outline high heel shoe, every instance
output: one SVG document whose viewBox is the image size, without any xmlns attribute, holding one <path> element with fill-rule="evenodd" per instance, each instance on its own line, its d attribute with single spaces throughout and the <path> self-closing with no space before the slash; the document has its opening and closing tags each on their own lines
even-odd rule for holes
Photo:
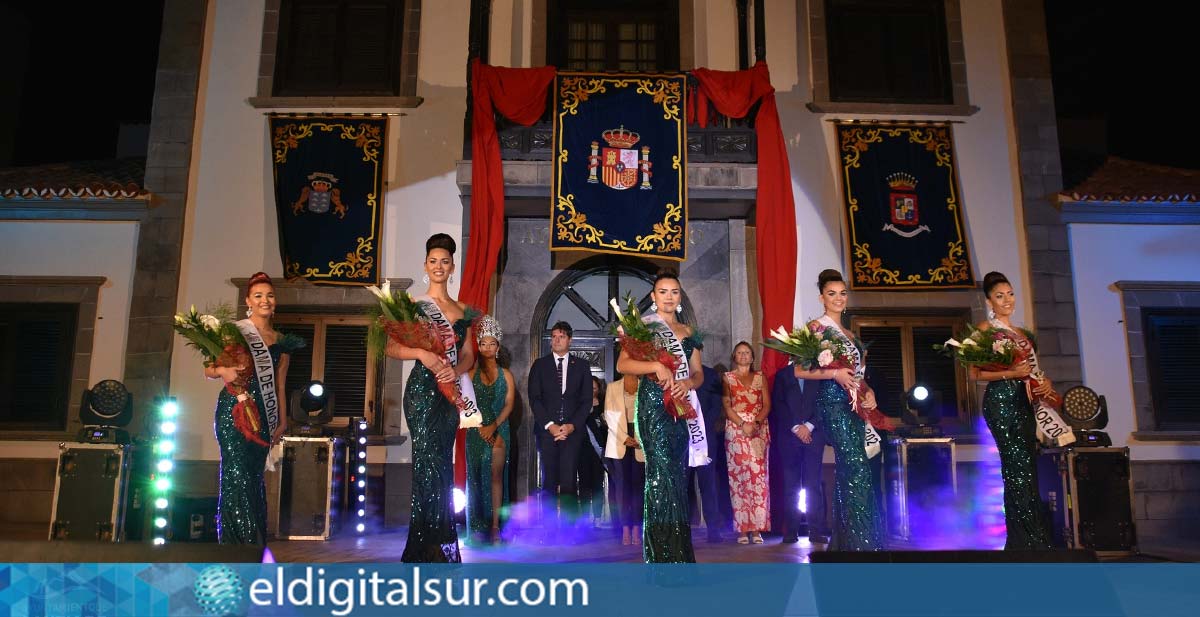
<svg viewBox="0 0 1200 617">
<path fill-rule="evenodd" d="M 763 544 L 764 540 L 759 532 L 755 532 L 750 540 L 755 544 Z"/>
</svg>

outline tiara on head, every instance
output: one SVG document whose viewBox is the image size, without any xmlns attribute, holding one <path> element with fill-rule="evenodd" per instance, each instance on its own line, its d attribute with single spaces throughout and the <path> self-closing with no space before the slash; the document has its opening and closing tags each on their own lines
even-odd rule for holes
<svg viewBox="0 0 1200 617">
<path fill-rule="evenodd" d="M 502 341 L 503 333 L 500 325 L 496 319 L 490 315 L 484 315 L 475 322 L 477 343 L 482 342 L 483 338 L 489 336 L 495 338 L 498 343 Z"/>
</svg>

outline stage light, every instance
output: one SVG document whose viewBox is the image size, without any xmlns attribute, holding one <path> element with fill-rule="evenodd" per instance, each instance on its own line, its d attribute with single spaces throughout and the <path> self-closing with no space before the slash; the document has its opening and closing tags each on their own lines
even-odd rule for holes
<svg viewBox="0 0 1200 617">
<path fill-rule="evenodd" d="M 917 383 L 906 392 L 904 399 L 904 408 L 901 412 L 901 421 L 903 426 L 899 427 L 897 432 L 909 437 L 940 437 L 943 433 L 939 425 L 942 415 L 942 401 L 940 392 L 932 390 L 921 383 Z"/>
<path fill-rule="evenodd" d="M 290 409 L 289 413 L 291 418 L 298 426 L 298 433 L 305 434 L 313 431 L 312 427 L 327 425 L 334 417 L 335 398 L 333 389 L 326 387 L 321 381 L 312 381 L 306 386 L 292 392 L 289 398 Z M 308 431 L 303 430 L 306 426 Z"/>
<path fill-rule="evenodd" d="M 153 544 L 156 545 L 164 545 L 165 543 L 165 538 L 161 537 L 155 537 L 153 540 Z"/>
<path fill-rule="evenodd" d="M 366 431 L 368 428 L 368 424 L 364 421 L 360 421 L 359 426 L 359 430 L 362 431 Z"/>
<path fill-rule="evenodd" d="M 112 429 L 125 426 L 133 419 L 133 399 L 131 394 L 122 382 L 110 379 L 101 381 L 83 392 L 79 415 L 79 421 L 87 428 L 102 427 Z M 110 431 L 113 437 L 117 431 Z"/>
<path fill-rule="evenodd" d="M 359 510 L 358 508 L 357 514 L 360 518 L 365 516 L 365 510 L 361 508 Z"/>
<path fill-rule="evenodd" d="M 358 473 L 362 474 L 367 472 L 366 471 L 366 467 L 364 465 L 360 465 L 357 469 Z"/>
<path fill-rule="evenodd" d="M 362 533 L 365 531 L 365 527 L 364 523 L 358 523 L 356 526 L 356 530 L 358 533 Z"/>
<path fill-rule="evenodd" d="M 360 444 L 366 444 L 366 437 L 359 437 L 358 442 Z"/>
<path fill-rule="evenodd" d="M 358 487 L 361 488 L 365 488 L 366 484 L 364 480 L 359 480 L 357 484 Z"/>
<path fill-rule="evenodd" d="M 366 471 L 367 439 L 366 432 L 368 425 L 364 418 L 351 418 L 350 425 L 352 432 L 354 447 L 358 454 L 359 462 L 357 466 L 357 476 L 351 475 L 350 479 L 354 486 L 354 491 L 357 495 L 357 500 L 361 506 L 357 510 L 360 520 L 355 529 L 361 535 L 365 530 L 365 524 L 362 520 L 365 516 L 365 506 L 367 486 L 366 477 Z"/>
<path fill-rule="evenodd" d="M 361 503 L 365 502 L 365 495 L 360 494 L 359 496 L 358 494 L 357 500 Z"/>
<path fill-rule="evenodd" d="M 157 491 L 154 503 L 157 510 L 166 511 L 171 507 L 170 492 L 173 484 L 171 474 L 174 468 L 173 454 L 176 446 L 173 436 L 178 429 L 177 417 L 181 415 L 181 408 L 175 397 L 166 397 L 157 401 L 155 407 L 157 411 L 158 429 L 157 441 L 155 447 L 156 459 L 154 463 L 153 486 Z M 168 519 L 164 516 L 159 516 L 154 519 L 154 526 L 162 530 L 168 526 Z M 161 543 L 165 543 L 168 533 L 163 534 Z"/>
<path fill-rule="evenodd" d="M 366 453 L 365 451 L 361 451 L 358 453 L 358 457 L 361 459 L 365 459 L 366 457 Z"/>
<path fill-rule="evenodd" d="M 1082 385 L 1069 389 L 1063 396 L 1063 419 L 1078 433 L 1075 446 L 1111 446 L 1111 438 L 1101 430 L 1107 426 L 1108 420 L 1107 403 L 1105 397 L 1097 394 L 1094 390 Z"/>
<path fill-rule="evenodd" d="M 797 507 L 800 512 L 807 514 L 807 510 L 806 489 L 801 488 L 799 492 L 798 499 L 798 503 Z"/>
<path fill-rule="evenodd" d="M 466 508 L 466 496 L 462 489 L 455 487 L 453 490 L 453 505 L 455 513 L 460 513 Z"/>
</svg>

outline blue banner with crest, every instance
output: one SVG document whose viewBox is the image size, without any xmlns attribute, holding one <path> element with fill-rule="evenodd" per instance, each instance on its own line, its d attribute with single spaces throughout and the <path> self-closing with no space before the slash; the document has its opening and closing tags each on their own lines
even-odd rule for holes
<svg viewBox="0 0 1200 617">
<path fill-rule="evenodd" d="M 387 122 L 385 117 L 349 116 L 270 117 L 276 206 L 279 224 L 280 246 L 285 276 L 290 279 L 302 278 L 317 284 L 370 285 L 379 282 L 379 251 L 384 195 L 384 156 Z"/>
<path fill-rule="evenodd" d="M 686 259 L 687 188 L 686 183 L 686 76 L 679 74 L 641 74 L 563 73 L 556 76 L 555 89 L 551 218 L 552 224 L 550 250 L 582 250 L 680 260 Z"/>
<path fill-rule="evenodd" d="M 836 129 L 848 230 L 848 245 L 852 289 L 930 290 L 974 287 L 975 280 L 964 226 L 950 126 L 939 124 L 890 123 L 886 124 L 838 123 Z"/>
</svg>

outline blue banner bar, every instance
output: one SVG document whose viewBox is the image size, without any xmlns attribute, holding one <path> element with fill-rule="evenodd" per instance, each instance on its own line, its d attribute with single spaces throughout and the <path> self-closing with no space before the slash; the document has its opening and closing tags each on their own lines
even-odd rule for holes
<svg viewBox="0 0 1200 617">
<path fill-rule="evenodd" d="M 1200 564 L 719 564 L 652 566 L 625 564 L 465 564 L 460 566 L 388 564 L 91 564 L 0 564 L 0 615 L 59 616 L 137 615 L 201 616 L 488 615 L 719 617 L 819 616 L 824 617 L 903 616 L 1005 617 L 1009 616 L 1084 617 L 1192 617 L 1200 604 Z"/>
</svg>

